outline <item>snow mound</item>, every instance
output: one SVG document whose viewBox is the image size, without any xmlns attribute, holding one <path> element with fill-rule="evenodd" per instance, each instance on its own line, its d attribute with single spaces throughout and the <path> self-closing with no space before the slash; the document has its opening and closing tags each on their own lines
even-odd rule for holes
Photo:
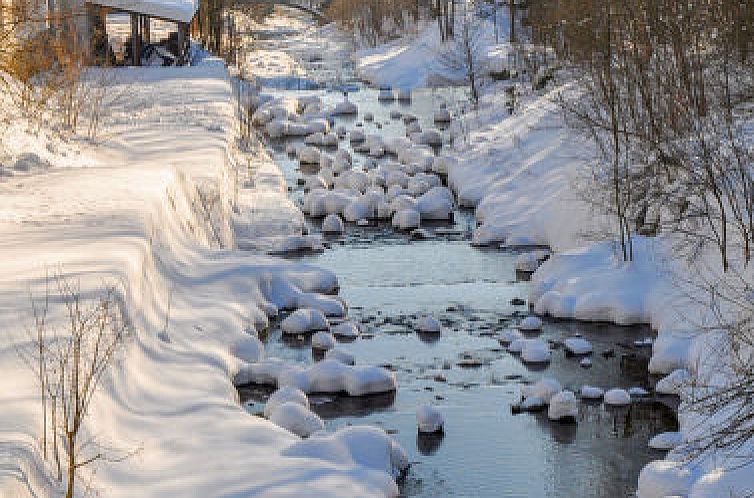
<svg viewBox="0 0 754 498">
<path fill-rule="evenodd" d="M 527 363 L 545 363 L 550 361 L 551 357 L 551 352 L 547 343 L 539 339 L 525 339 L 521 351 L 521 360 Z"/>
<path fill-rule="evenodd" d="M 577 419 L 579 412 L 579 405 L 578 400 L 573 392 L 565 390 L 556 394 L 550 399 L 548 411 L 548 417 L 550 420 Z"/>
<path fill-rule="evenodd" d="M 566 351 L 572 354 L 577 355 L 581 355 L 588 354 L 592 353 L 593 349 L 592 344 L 584 338 L 578 337 L 572 337 L 565 339 L 564 344 Z"/>
<path fill-rule="evenodd" d="M 421 216 L 419 212 L 413 209 L 403 209 L 396 212 L 393 217 L 392 222 L 393 227 L 403 230 L 407 230 L 417 228 L 420 226 Z"/>
<path fill-rule="evenodd" d="M 515 341 L 519 340 L 523 340 L 524 338 L 522 334 L 519 330 L 515 329 L 505 329 L 498 338 L 499 342 L 505 344 L 509 344 Z"/>
<path fill-rule="evenodd" d="M 416 330 L 421 333 L 440 333 L 441 329 L 441 325 L 439 321 L 435 318 L 431 316 L 422 316 L 417 322 L 415 326 Z"/>
<path fill-rule="evenodd" d="M 283 456 L 311 458 L 320 458 L 324 460 L 339 464 L 344 460 L 378 471 L 385 473 L 395 479 L 401 475 L 409 466 L 408 458 L 405 452 L 384 430 L 373 427 L 363 426 L 350 426 L 339 430 L 331 434 L 321 432 L 314 434 L 309 438 L 301 441 L 284 450 Z M 399 492 L 393 483 L 395 497 Z"/>
<path fill-rule="evenodd" d="M 301 437 L 307 437 L 316 432 L 324 430 L 324 424 L 321 418 L 304 406 L 296 402 L 291 401 L 282 403 L 272 409 L 269 416 L 269 420 L 276 425 L 289 431 Z"/>
<path fill-rule="evenodd" d="M 519 330 L 524 331 L 540 331 L 543 325 L 542 321 L 539 317 L 535 316 L 529 316 L 522 320 L 518 326 Z"/>
<path fill-rule="evenodd" d="M 339 234 L 343 233 L 344 229 L 344 225 L 342 220 L 339 215 L 335 214 L 328 214 L 325 218 L 322 224 L 322 232 L 330 234 Z"/>
<path fill-rule="evenodd" d="M 449 123 L 451 120 L 451 112 L 447 109 L 440 109 L 434 112 L 433 117 L 434 122 L 439 123 Z"/>
<path fill-rule="evenodd" d="M 292 313 L 281 322 L 281 327 L 284 334 L 299 334 L 321 330 L 325 330 L 329 328 L 329 324 L 324 313 L 317 309 L 306 308 L 304 309 L 299 309 Z"/>
<path fill-rule="evenodd" d="M 689 383 L 691 379 L 687 370 L 683 369 L 676 369 L 665 377 L 656 382 L 655 391 L 660 394 L 679 395 L 683 387 Z"/>
<path fill-rule="evenodd" d="M 325 331 L 320 331 L 315 333 L 312 337 L 311 342 L 313 349 L 329 350 L 335 347 L 337 343 L 334 336 L 330 333 Z"/>
<path fill-rule="evenodd" d="M 604 394 L 604 390 L 598 387 L 587 385 L 583 385 L 580 391 L 580 396 L 584 399 L 588 399 L 593 400 L 602 398 Z"/>
<path fill-rule="evenodd" d="M 609 405 L 619 406 L 623 406 L 631 404 L 631 399 L 629 394 L 626 390 L 619 388 L 613 388 L 604 393 L 604 402 Z"/>
<path fill-rule="evenodd" d="M 333 115 L 338 116 L 349 115 L 353 115 L 358 113 L 358 107 L 353 103 L 347 100 L 337 103 L 332 112 Z"/>
<path fill-rule="evenodd" d="M 683 443 L 683 435 L 679 432 L 663 432 L 652 437 L 648 443 L 649 447 L 658 450 L 670 450 Z"/>
<path fill-rule="evenodd" d="M 284 403 L 293 402 L 301 405 L 308 409 L 310 405 L 306 394 L 302 391 L 292 386 L 284 386 L 271 394 L 266 403 L 264 409 L 264 416 L 269 418 L 273 410 Z"/>
<path fill-rule="evenodd" d="M 642 469 L 639 476 L 637 494 L 637 498 L 658 498 L 674 496 L 687 496 L 693 482 L 693 476 L 689 470 L 677 462 L 664 460 L 652 461 Z"/>
<path fill-rule="evenodd" d="M 537 397 L 541 399 L 546 403 L 550 402 L 551 398 L 562 390 L 561 384 L 556 380 L 552 378 L 544 378 L 532 385 L 523 385 L 521 391 L 524 398 Z"/>
<path fill-rule="evenodd" d="M 419 406 L 416 410 L 416 416 L 418 427 L 418 431 L 421 433 L 438 433 L 444 431 L 444 418 L 438 409 L 428 404 Z"/>
<path fill-rule="evenodd" d="M 355 360 L 354 356 L 347 352 L 343 350 L 336 347 L 328 350 L 325 355 L 325 359 L 331 359 L 347 365 L 355 365 Z"/>
<path fill-rule="evenodd" d="M 354 322 L 350 321 L 345 321 L 338 324 L 332 328 L 333 335 L 337 338 L 342 338 L 351 339 L 356 338 L 360 334 L 358 326 Z"/>
</svg>

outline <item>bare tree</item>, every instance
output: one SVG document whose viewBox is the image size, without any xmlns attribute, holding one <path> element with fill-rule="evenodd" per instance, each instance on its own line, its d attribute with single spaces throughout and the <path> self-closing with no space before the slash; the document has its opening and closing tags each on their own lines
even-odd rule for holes
<svg viewBox="0 0 754 498">
<path fill-rule="evenodd" d="M 456 32 L 455 37 L 447 41 L 439 57 L 440 61 L 444 67 L 454 72 L 462 73 L 468 87 L 472 103 L 476 105 L 479 100 L 479 91 L 486 69 L 482 43 L 483 29 L 479 20 L 471 13 L 467 11 L 459 22 L 459 31 Z"/>
<path fill-rule="evenodd" d="M 81 438 L 81 431 L 100 383 L 116 356 L 126 337 L 128 329 L 124 321 L 119 296 L 115 287 L 105 285 L 99 297 L 90 301 L 84 300 L 79 286 L 58 273 L 51 278 L 48 275 L 45 295 L 41 304 L 31 300 L 34 326 L 30 334 L 33 350 L 19 350 L 21 357 L 33 370 L 39 381 L 43 420 L 42 441 L 45 458 L 49 457 L 48 447 L 52 447 L 52 455 L 59 479 L 65 481 L 66 498 L 73 497 L 76 488 L 77 474 L 80 469 L 99 460 L 118 461 L 130 455 L 115 456 L 97 440 Z M 61 328 L 53 328 L 49 321 L 50 305 L 54 300 L 62 303 L 67 324 Z M 51 296 L 49 285 L 51 280 L 57 285 L 57 296 Z M 60 457 L 61 453 L 65 455 L 64 462 Z M 48 434 L 52 434 L 52 442 L 48 438 Z"/>
</svg>

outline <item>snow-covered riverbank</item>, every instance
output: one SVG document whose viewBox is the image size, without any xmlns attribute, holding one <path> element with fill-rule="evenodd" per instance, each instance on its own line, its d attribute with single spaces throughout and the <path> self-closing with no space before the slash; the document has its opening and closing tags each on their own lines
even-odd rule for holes
<svg viewBox="0 0 754 498">
<path fill-rule="evenodd" d="M 635 261 L 625 264 L 618 255 L 615 241 L 598 240 L 609 232 L 607 221 L 586 202 L 578 185 L 589 172 L 588 164 L 596 158 L 593 144 L 569 130 L 564 123 L 556 100 L 561 93 L 574 91 L 568 82 L 534 92 L 524 87 L 515 112 L 510 116 L 505 107 L 503 84 L 493 82 L 483 89 L 478 111 L 466 113 L 464 131 L 457 139 L 448 172 L 448 182 L 462 204 L 475 208 L 480 226 L 475 230 L 474 241 L 480 244 L 515 246 L 549 246 L 557 252 L 533 274 L 530 302 L 536 312 L 569 319 L 609 321 L 621 324 L 648 323 L 658 334 L 649 368 L 652 373 L 680 377 L 709 379 L 726 363 L 721 338 L 705 331 L 716 322 L 709 312 L 698 305 L 706 299 L 688 277 L 699 273 L 699 265 L 689 264 L 672 257 L 676 242 L 665 236 L 635 239 Z M 712 455 L 686 463 L 684 444 L 668 454 L 666 460 L 650 464 L 639 479 L 639 495 L 644 498 L 678 494 L 697 497 L 746 495 L 754 489 L 754 475 L 747 445 L 732 454 Z M 355 65 L 365 78 L 379 85 L 420 85 L 442 77 L 447 70 L 437 63 L 438 42 L 429 32 L 359 53 L 355 56 Z M 714 421 L 703 421 L 691 414 L 682 402 L 679 414 L 682 442 L 714 428 Z M 422 70 L 416 71 L 410 63 L 413 54 L 422 54 Z M 671 391 L 687 400 L 682 383 Z M 491 51 L 506 52 L 504 46 Z"/>
<path fill-rule="evenodd" d="M 236 161 L 245 158 L 234 146 L 234 117 L 230 82 L 222 62 L 210 59 L 198 67 L 117 70 L 118 90 L 125 95 L 112 107 L 101 146 L 75 146 L 13 128 L 4 138 L 11 144 L 24 143 L 23 152 L 35 151 L 46 167 L 18 173 L 0 182 L 0 401 L 1 405 L 0 492 L 3 496 L 56 496 L 52 465 L 43 461 L 39 443 L 42 415 L 34 373 L 19 359 L 17 349 L 31 346 L 26 330 L 33 322 L 28 293 L 43 299 L 47 270 L 80 283 L 82 295 L 92 296 L 104 281 L 118 286 L 132 335 L 94 400 L 84 434 L 111 448 L 113 457 L 136 452 L 124 461 L 101 461 L 81 469 L 82 477 L 105 496 L 381 496 L 398 494 L 393 475 L 406 464 L 384 430 L 352 428 L 306 441 L 264 419 L 249 416 L 239 404 L 232 380 L 245 363 L 264 358 L 264 349 L 255 332 L 265 328 L 271 315 L 306 301 L 311 306 L 342 306 L 327 294 L 338 285 L 334 274 L 315 268 L 233 250 L 236 242 L 232 211 L 253 212 L 256 204 L 273 211 L 275 224 L 286 214 L 301 216 L 288 207 L 284 181 L 264 167 L 265 157 L 251 157 L 251 192 L 235 201 Z M 244 234 L 264 234 L 277 228 L 263 226 L 267 217 L 259 215 Z M 62 324 L 58 307 L 54 303 L 50 326 Z M 208 193 L 217 194 L 218 202 L 207 206 Z M 81 150 L 71 161 L 72 147 Z"/>
</svg>

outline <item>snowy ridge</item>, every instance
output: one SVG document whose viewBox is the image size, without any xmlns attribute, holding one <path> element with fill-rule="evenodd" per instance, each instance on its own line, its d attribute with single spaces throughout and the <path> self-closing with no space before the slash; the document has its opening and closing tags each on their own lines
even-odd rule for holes
<svg viewBox="0 0 754 498">
<path fill-rule="evenodd" d="M 17 357 L 16 348 L 29 344 L 23 329 L 30 319 L 27 289 L 43 297 L 45 267 L 58 268 L 68 278 L 80 280 L 82 292 L 89 296 L 105 281 L 118 283 L 132 332 L 124 351 L 95 398 L 85 431 L 103 442 L 117 441 L 119 453 L 137 450 L 136 455 L 120 463 L 104 462 L 82 469 L 82 476 L 106 496 L 381 496 L 398 494 L 393 478 L 400 461 L 390 437 L 365 436 L 371 429 L 350 428 L 350 436 L 337 434 L 307 444 L 306 452 L 298 450 L 300 438 L 262 419 L 250 416 L 240 407 L 231 380 L 245 362 L 263 354 L 251 334 L 267 325 L 269 314 L 333 289 L 337 282 L 332 274 L 307 266 L 215 248 L 218 239 L 232 245 L 228 207 L 220 209 L 211 224 L 197 201 L 197 188 L 214 189 L 225 197 L 230 180 L 228 147 L 233 114 L 226 71 L 218 65 L 176 70 L 130 70 L 121 75 L 135 96 L 111 118 L 112 138 L 106 145 L 89 151 L 103 167 L 58 170 L 0 184 L 3 207 L 0 249 L 0 399 L 4 408 L 0 418 L 3 434 L 0 449 L 0 493 L 4 496 L 53 496 L 55 492 L 51 469 L 43 464 L 37 449 L 42 420 L 34 377 Z M 395 456 L 386 460 L 365 458 L 372 450 Z M 369 443 L 354 454 L 350 441 L 366 439 Z"/>
</svg>

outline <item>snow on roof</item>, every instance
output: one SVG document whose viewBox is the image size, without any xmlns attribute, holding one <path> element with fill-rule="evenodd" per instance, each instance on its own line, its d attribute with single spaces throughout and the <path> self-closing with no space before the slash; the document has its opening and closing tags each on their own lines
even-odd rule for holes
<svg viewBox="0 0 754 498">
<path fill-rule="evenodd" d="M 89 3 L 147 15 L 173 21 L 190 22 L 198 9 L 198 0 L 89 0 Z"/>
</svg>

